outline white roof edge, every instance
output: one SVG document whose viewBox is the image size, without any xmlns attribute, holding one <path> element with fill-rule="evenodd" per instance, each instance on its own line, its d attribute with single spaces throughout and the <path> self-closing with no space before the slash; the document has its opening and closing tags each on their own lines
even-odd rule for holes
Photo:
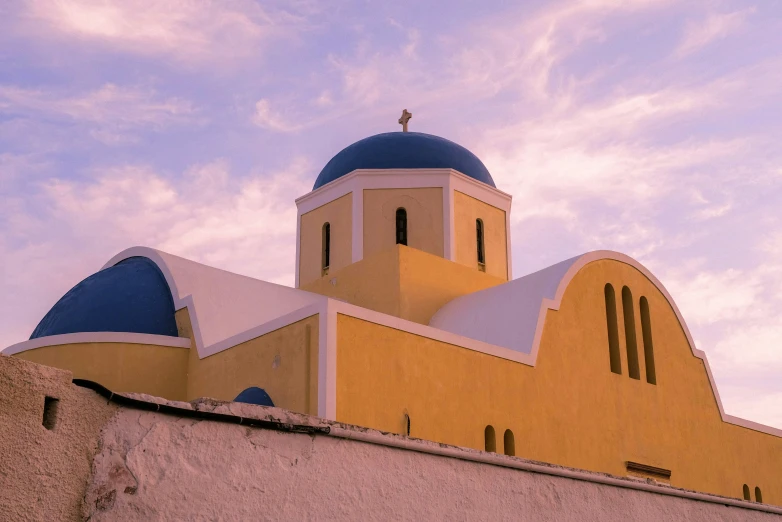
<svg viewBox="0 0 782 522">
<path fill-rule="evenodd" d="M 701 350 L 697 349 L 687 325 L 678 307 L 669 292 L 664 286 L 644 265 L 627 255 L 618 252 L 607 250 L 599 250 L 580 255 L 558 264 L 571 263 L 556 285 L 556 290 L 552 298 L 542 297 L 535 328 L 531 349 L 529 353 L 534 367 L 536 363 L 546 317 L 548 310 L 558 311 L 564 294 L 568 286 L 575 276 L 583 267 L 592 262 L 602 260 L 612 260 L 629 265 L 641 272 L 665 297 L 675 314 L 682 328 L 693 355 L 703 361 L 709 381 L 721 418 L 724 422 L 772 435 L 782 437 L 782 429 L 776 428 L 726 414 L 706 354 Z M 500 287 L 493 287 L 488 289 L 458 298 L 444 306 L 442 310 L 458 300 L 465 299 L 480 293 L 488 293 Z M 433 323 L 440 313 L 439 310 L 432 319 Z M 535 273 L 541 273 L 553 267 L 549 267 Z"/>
<path fill-rule="evenodd" d="M 206 265 L 148 247 L 136 246 L 124 250 L 111 258 L 101 269 L 108 268 L 126 259 L 139 256 L 148 258 L 156 264 L 163 274 L 172 294 L 175 310 L 188 309 L 195 342 L 199 358 L 204 358 L 224 350 L 254 337 L 246 337 L 255 331 L 255 337 L 305 318 L 302 314 L 317 313 L 311 305 L 328 301 L 325 296 L 257 279 Z M 213 304 L 199 299 L 200 305 L 196 306 L 196 299 L 190 291 L 193 281 L 179 281 L 171 266 L 172 261 L 175 265 L 182 263 L 197 267 L 206 273 L 232 278 L 242 278 L 252 284 L 263 285 L 265 289 L 270 289 L 299 297 L 299 305 L 289 303 L 290 311 L 286 310 L 279 314 L 275 313 L 254 324 L 249 323 L 238 331 L 234 330 L 222 335 L 218 335 L 219 339 L 212 342 L 206 342 L 202 325 L 204 318 L 199 316 L 198 309 Z M 179 280 L 184 276 L 180 274 Z M 192 274 L 188 274 L 192 280 Z"/>
<path fill-rule="evenodd" d="M 473 183 L 477 187 L 488 190 L 495 193 L 508 201 L 512 201 L 512 195 L 497 188 L 475 179 L 457 170 L 450 168 L 408 168 L 404 169 L 356 169 L 295 199 L 295 203 L 297 206 L 301 203 L 343 183 L 347 183 L 351 180 L 357 177 L 369 175 L 377 176 L 407 174 L 412 173 L 437 174 L 453 174 L 469 183 Z"/>
<path fill-rule="evenodd" d="M 642 264 L 629 256 L 617 252 L 606 250 L 593 251 L 570 259 L 558 264 L 571 263 L 557 284 L 553 298 L 543 298 L 540 304 L 531 352 L 527 354 L 494 344 L 443 330 L 433 326 L 422 325 L 311 293 L 312 302 L 295 310 L 279 316 L 205 347 L 199 329 L 198 317 L 192 295 L 188 295 L 180 298 L 174 278 L 163 255 L 200 265 L 200 264 L 146 247 L 132 247 L 117 254 L 101 268 L 107 268 L 127 258 L 139 256 L 149 258 L 158 265 L 172 291 L 176 309 L 189 308 L 199 358 L 203 358 L 315 314 L 327 314 L 330 303 L 335 313 L 340 313 L 447 343 L 529 365 L 535 367 L 547 310 L 559 310 L 562 298 L 568 286 L 577 273 L 590 262 L 601 260 L 613 260 L 627 264 L 637 269 L 655 285 L 668 301 L 679 321 L 694 356 L 702 360 L 721 416 L 724 422 L 775 436 L 782 437 L 782 430 L 726 414 L 724 410 L 708 360 L 704 352 L 696 348 L 689 329 L 671 295 L 658 279 Z M 0 352 L 4 355 L 11 355 L 36 347 L 52 345 L 52 340 L 69 339 L 80 339 L 114 338 L 124 340 L 110 341 L 69 340 L 69 342 L 132 342 L 127 339 L 144 339 L 157 341 L 142 343 L 181 347 L 188 339 L 148 334 L 98 332 L 69 334 L 39 338 L 11 345 Z M 307 294 L 307 292 L 262 281 L 256 281 Z M 201 264 L 201 266 L 236 276 L 238 275 Z M 488 292 L 491 288 L 477 293 Z"/>
<path fill-rule="evenodd" d="M 3 355 L 12 355 L 42 347 L 82 343 L 111 343 L 142 344 L 162 346 L 177 348 L 190 348 L 190 338 L 184 338 L 152 334 L 119 332 L 80 332 L 40 337 L 11 345 L 2 350 Z"/>
</svg>

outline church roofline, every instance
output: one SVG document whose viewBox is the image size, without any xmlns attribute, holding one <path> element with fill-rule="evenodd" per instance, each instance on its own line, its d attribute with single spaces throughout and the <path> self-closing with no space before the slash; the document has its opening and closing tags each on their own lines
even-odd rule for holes
<svg viewBox="0 0 782 522">
<path fill-rule="evenodd" d="M 336 338 L 337 315 L 344 315 L 456 346 L 535 367 L 548 310 L 559 310 L 565 291 L 577 273 L 589 263 L 602 260 L 614 260 L 636 268 L 663 294 L 673 310 L 682 328 L 693 355 L 702 360 L 721 418 L 724 422 L 782 438 L 782 430 L 730 415 L 725 413 L 706 354 L 696 348 L 686 323 L 672 297 L 659 280 L 639 262 L 624 254 L 605 250 L 589 252 L 507 283 L 458 298 L 444 306 L 427 326 L 308 292 L 247 277 L 204 265 L 146 247 L 133 247 L 116 255 L 104 267 L 109 267 L 129 257 L 144 256 L 157 263 L 169 283 L 177 310 L 188 306 L 199 357 L 204 358 L 313 315 L 319 315 L 318 416 L 336 419 Z M 458 332 L 442 318 L 451 309 L 465 308 L 465 302 L 482 300 L 498 291 L 510 289 L 524 280 L 536 282 L 540 292 L 532 297 L 540 304 L 527 310 L 533 321 L 514 321 L 528 329 L 518 335 L 532 342 L 528 350 L 499 345 L 480 339 L 480 335 Z M 261 293 L 273 307 L 254 318 L 245 317 L 248 326 L 215 332 L 214 328 L 225 315 L 219 300 L 211 306 L 194 306 L 207 300 L 197 300 L 198 288 L 189 286 L 199 280 L 211 288 L 219 281 L 233 287 L 234 291 L 224 295 L 232 304 L 232 311 L 241 311 L 247 304 L 247 295 Z M 18 343 L 3 350 L 3 356 L 51 344 L 62 344 L 64 336 L 51 336 Z M 131 342 L 141 334 L 118 333 L 118 341 L 105 341 L 105 332 L 75 334 L 83 342 Z M 175 338 L 163 337 L 169 347 Z M 280 292 L 270 299 L 267 292 Z M 206 342 L 202 336 L 205 329 L 208 334 Z"/>
<path fill-rule="evenodd" d="M 589 263 L 602 260 L 612 260 L 624 263 L 638 270 L 662 293 L 674 312 L 684 333 L 693 356 L 703 361 L 711 389 L 719 411 L 721 419 L 725 422 L 772 435 L 782 437 L 782 430 L 730 415 L 725 412 L 713 374 L 705 352 L 696 347 L 688 327 L 678 307 L 670 294 L 664 286 L 646 267 L 636 260 L 622 253 L 606 250 L 599 250 L 577 256 L 547 268 L 501 285 L 483 290 L 457 298 L 447 304 L 437 312 L 429 323 L 435 327 L 446 328 L 465 337 L 478 338 L 487 336 L 466 331 L 463 319 L 465 313 L 473 314 L 478 310 L 486 310 L 488 316 L 502 319 L 502 310 L 509 310 L 507 299 L 495 299 L 490 311 L 483 308 L 492 298 L 521 284 L 526 280 L 528 287 L 540 290 L 533 298 L 539 303 L 535 321 L 516 321 L 512 323 L 505 322 L 506 327 L 519 325 L 523 328 L 509 336 L 504 332 L 508 338 L 514 337 L 531 342 L 528 349 L 524 346 L 514 348 L 522 353 L 529 354 L 533 367 L 536 362 L 548 310 L 558 311 L 565 292 L 576 274 Z M 505 342 L 505 348 L 514 349 L 507 345 L 512 343 Z M 451 314 L 450 318 L 446 320 L 446 314 Z"/>
</svg>

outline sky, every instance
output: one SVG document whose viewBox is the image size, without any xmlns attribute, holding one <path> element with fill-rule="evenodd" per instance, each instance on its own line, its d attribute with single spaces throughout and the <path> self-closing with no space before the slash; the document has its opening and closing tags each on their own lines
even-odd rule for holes
<svg viewBox="0 0 782 522">
<path fill-rule="evenodd" d="M 70 288 L 127 246 L 144 245 L 257 278 L 294 285 L 296 198 L 309 192 L 322 166 L 340 149 L 368 135 L 395 130 L 402 108 L 412 111 L 411 130 L 439 135 L 464 145 L 484 161 L 499 188 L 513 195 L 512 226 L 513 270 L 515 278 L 591 250 L 611 249 L 636 257 L 662 281 L 682 311 L 698 347 L 707 353 L 726 412 L 782 429 L 782 23 L 782 1 L 642 0 L 321 2 L 306 0 L 259 2 L 247 0 L 12 0 L 0 2 L 0 348 L 27 339 L 41 317 Z"/>
</svg>

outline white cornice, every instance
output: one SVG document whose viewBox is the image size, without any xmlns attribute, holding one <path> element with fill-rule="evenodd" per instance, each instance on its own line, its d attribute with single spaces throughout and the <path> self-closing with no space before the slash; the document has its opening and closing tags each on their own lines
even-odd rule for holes
<svg viewBox="0 0 782 522">
<path fill-rule="evenodd" d="M 40 337 L 12 345 L 1 351 L 3 355 L 14 355 L 26 351 L 44 347 L 72 344 L 95 343 L 119 343 L 162 346 L 176 348 L 190 348 L 191 342 L 189 338 L 176 337 L 150 334 L 118 332 L 79 332 L 73 333 Z"/>
<path fill-rule="evenodd" d="M 452 177 L 456 182 L 454 189 L 508 212 L 512 201 L 511 195 L 472 178 L 452 169 L 357 169 L 295 200 L 300 215 L 306 213 L 356 190 L 407 188 L 447 188 Z"/>
</svg>

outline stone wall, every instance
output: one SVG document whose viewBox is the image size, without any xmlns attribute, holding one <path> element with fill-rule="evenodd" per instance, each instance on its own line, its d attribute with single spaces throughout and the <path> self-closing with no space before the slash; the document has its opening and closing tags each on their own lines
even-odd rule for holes
<svg viewBox="0 0 782 522">
<path fill-rule="evenodd" d="M 436 444 L 334 423 L 273 408 L 203 400 L 192 403 L 173 403 L 146 396 L 131 397 L 181 408 L 180 416 L 116 406 L 94 392 L 70 384 L 68 373 L 6 357 L 0 357 L 0 512 L 10 520 L 290 520 L 294 519 L 399 520 L 623 520 L 707 520 L 726 521 L 781 520 L 780 515 L 751 508 L 776 509 L 707 495 L 701 501 L 685 497 L 692 494 L 669 487 L 531 463 L 518 459 Z M 242 417 L 280 421 L 276 430 L 193 418 L 191 411 L 217 412 Z M 44 399 L 48 395 L 60 399 L 53 430 L 43 426 Z M 302 425 L 330 428 L 330 435 L 289 432 Z"/>
<path fill-rule="evenodd" d="M 81 519 L 82 500 L 90 478 L 91 466 L 99 445 L 100 429 L 117 413 L 117 408 L 92 391 L 72 385 L 70 372 L 36 364 L 12 357 L 0 355 L 0 520 L 18 521 L 25 520 L 56 521 Z"/>
</svg>

